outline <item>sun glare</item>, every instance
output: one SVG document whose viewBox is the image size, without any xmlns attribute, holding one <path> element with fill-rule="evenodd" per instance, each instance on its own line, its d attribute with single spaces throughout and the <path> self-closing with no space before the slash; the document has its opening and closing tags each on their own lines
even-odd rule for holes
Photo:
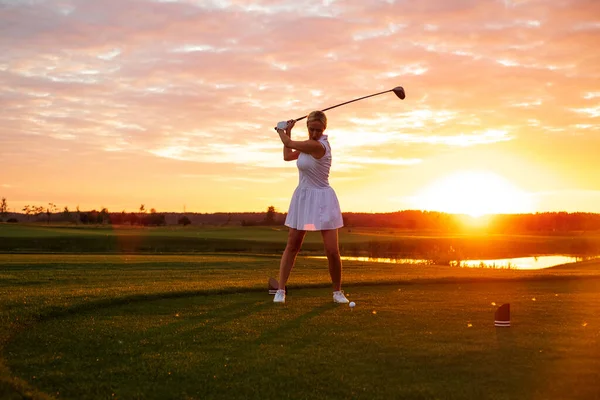
<svg viewBox="0 0 600 400">
<path fill-rule="evenodd" d="M 424 210 L 445 212 L 455 214 L 464 214 L 476 217 L 490 214 L 511 213 L 528 213 L 532 211 L 531 198 L 504 178 L 494 173 L 486 171 L 461 171 L 446 176 L 426 187 L 413 199 L 415 208 Z"/>
</svg>

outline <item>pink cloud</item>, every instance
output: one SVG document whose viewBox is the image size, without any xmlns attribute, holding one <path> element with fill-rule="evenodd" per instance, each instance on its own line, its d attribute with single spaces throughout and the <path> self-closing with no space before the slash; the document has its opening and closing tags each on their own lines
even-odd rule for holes
<svg viewBox="0 0 600 400">
<path fill-rule="evenodd" d="M 174 154 L 185 146 L 185 158 L 201 165 L 215 158 L 213 143 L 228 144 L 240 151 L 279 156 L 272 126 L 279 120 L 301 116 L 313 110 L 402 84 L 407 89 L 408 99 L 401 103 L 390 94 L 329 112 L 333 127 L 356 136 L 369 128 L 385 140 L 368 148 L 386 159 L 405 148 L 424 160 L 433 149 L 459 147 L 457 137 L 465 135 L 473 146 L 489 147 L 526 136 L 543 140 L 549 135 L 570 135 L 573 130 L 583 135 L 594 131 L 598 121 L 594 113 L 580 110 L 597 110 L 598 98 L 588 94 L 600 92 L 600 58 L 594 50 L 600 38 L 600 28 L 594 16 L 600 15 L 599 1 L 575 0 L 551 4 L 541 1 L 457 1 L 435 0 L 407 2 L 334 2 L 327 6 L 310 2 L 229 2 L 229 6 L 197 1 L 162 2 L 137 0 L 81 1 L 49 1 L 4 5 L 0 14 L 0 41 L 0 98 L 6 111 L 0 115 L 0 157 L 29 157 L 43 163 L 53 149 L 76 149 L 99 157 L 132 154 L 147 160 Z M 362 150 L 340 139 L 340 151 L 351 158 Z M 255 157 L 241 158 L 259 175 L 262 167 Z M 490 130 L 509 132 L 502 140 L 484 134 Z M 217 153 L 233 169 L 240 167 L 223 153 Z M 383 121 L 381 127 L 368 126 L 363 119 Z M 451 121 L 433 117 L 448 112 Z M 590 151 L 587 144 L 579 141 L 583 152 Z M 258 140 L 266 145 L 253 147 Z"/>
</svg>

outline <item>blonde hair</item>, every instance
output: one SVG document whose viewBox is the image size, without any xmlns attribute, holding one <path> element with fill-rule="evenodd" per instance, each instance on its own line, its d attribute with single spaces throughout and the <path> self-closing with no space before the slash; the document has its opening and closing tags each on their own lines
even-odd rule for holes
<svg viewBox="0 0 600 400">
<path fill-rule="evenodd" d="M 324 112 L 318 110 L 316 111 L 312 111 L 307 117 L 307 126 L 310 122 L 314 121 L 318 121 L 321 122 L 324 126 L 324 128 L 327 128 L 327 118 Z"/>
</svg>

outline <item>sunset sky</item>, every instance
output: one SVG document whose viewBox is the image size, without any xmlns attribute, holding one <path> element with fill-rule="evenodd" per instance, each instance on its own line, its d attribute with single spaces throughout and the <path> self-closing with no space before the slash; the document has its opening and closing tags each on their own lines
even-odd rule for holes
<svg viewBox="0 0 600 400">
<path fill-rule="evenodd" d="M 278 121 L 301 117 L 310 111 L 402 85 L 408 95 L 403 102 L 390 93 L 328 111 L 327 133 L 334 152 L 330 179 L 344 211 L 380 212 L 421 209 L 474 214 L 555 211 L 600 211 L 600 0 L 518 0 L 320 1 L 298 0 L 266 1 L 216 0 L 0 0 L 0 197 L 6 197 L 10 211 L 52 202 L 59 207 L 136 211 L 141 204 L 162 211 L 215 212 L 265 211 L 270 204 L 285 213 L 299 176 L 294 162 L 283 162 L 281 142 L 273 128 Z M 304 120 L 294 129 L 293 138 L 307 138 Z"/>
</svg>

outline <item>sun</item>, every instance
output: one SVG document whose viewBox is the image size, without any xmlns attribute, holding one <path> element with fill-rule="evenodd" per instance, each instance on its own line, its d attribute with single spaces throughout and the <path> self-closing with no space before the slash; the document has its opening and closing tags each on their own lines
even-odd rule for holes
<svg viewBox="0 0 600 400">
<path fill-rule="evenodd" d="M 532 202 L 530 196 L 496 173 L 485 171 L 457 171 L 438 180 L 426 187 L 414 197 L 414 205 L 417 209 L 450 213 L 455 214 L 464 214 L 476 217 L 491 214 L 501 214 L 528 213 L 532 212 Z"/>
</svg>

